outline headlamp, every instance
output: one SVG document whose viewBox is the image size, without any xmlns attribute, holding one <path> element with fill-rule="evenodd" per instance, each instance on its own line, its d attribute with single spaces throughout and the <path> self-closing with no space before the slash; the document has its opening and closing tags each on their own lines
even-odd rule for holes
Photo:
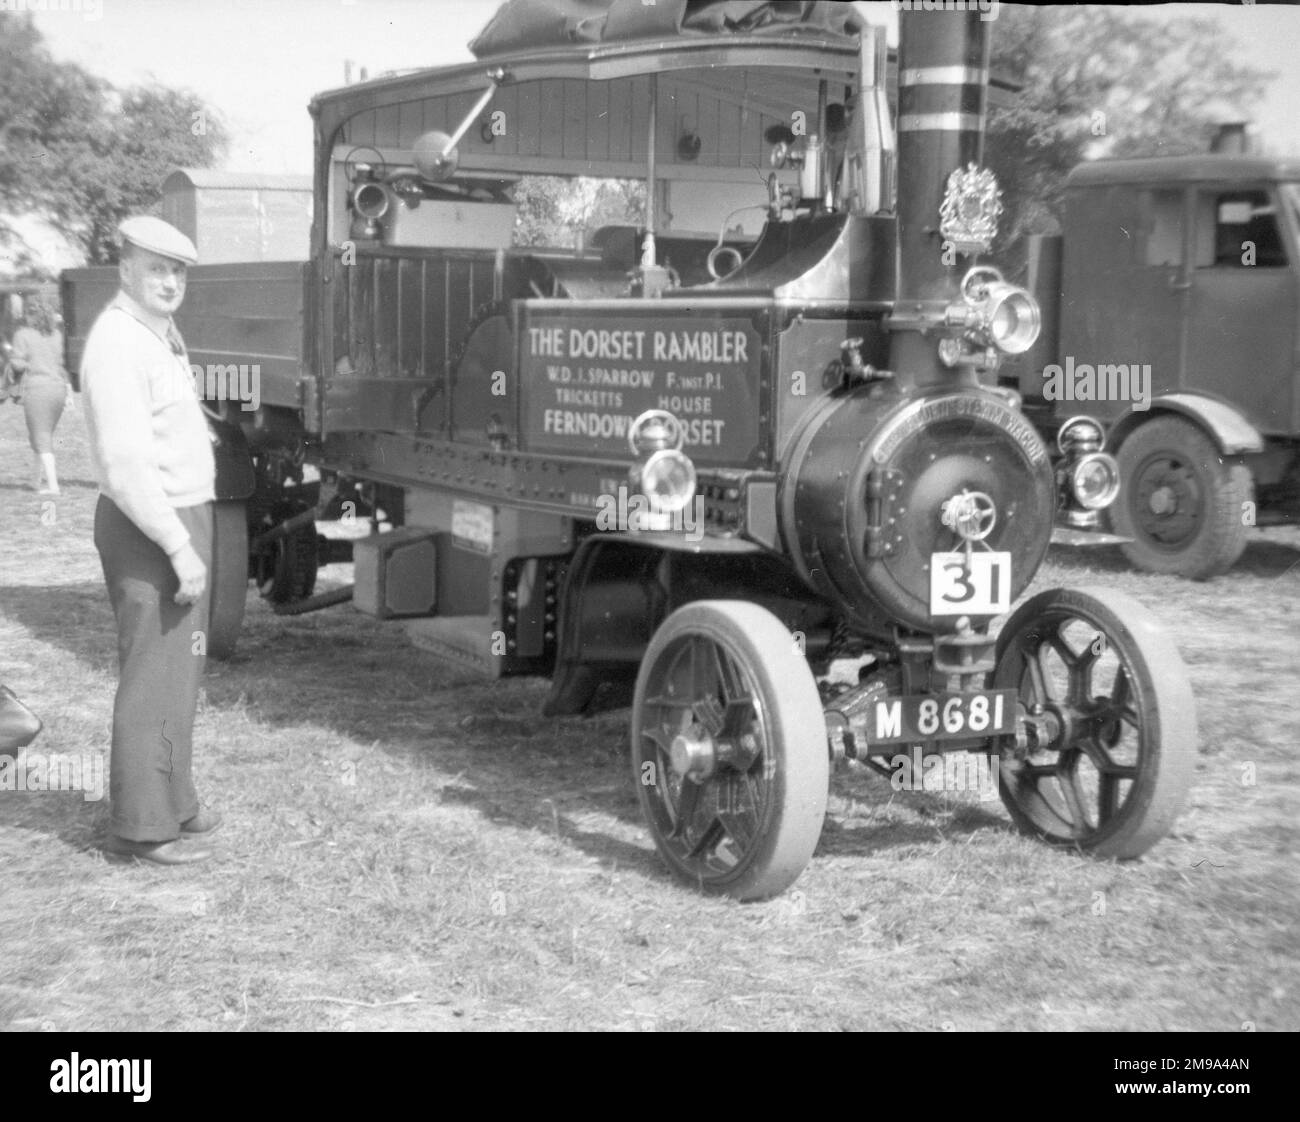
<svg viewBox="0 0 1300 1122">
<path fill-rule="evenodd" d="M 961 285 L 962 296 L 971 312 L 967 319 L 979 334 L 1004 354 L 1022 354 L 1032 346 L 1040 334 L 1042 318 L 1038 303 L 1028 291 L 1004 281 L 1000 272 L 992 266 L 977 266 L 968 271 Z"/>
<path fill-rule="evenodd" d="M 1114 458 L 1104 453 L 1094 452 L 1085 455 L 1072 466 L 1070 480 L 1073 493 L 1078 503 L 1087 510 L 1099 510 L 1109 506 L 1118 495 L 1120 484 L 1118 468 Z"/>
<path fill-rule="evenodd" d="M 653 512 L 672 515 L 684 510 L 694 497 L 696 488 L 696 473 L 693 463 L 686 455 L 675 449 L 662 449 L 651 454 L 641 467 L 639 475 L 640 490 L 649 500 Z"/>
</svg>

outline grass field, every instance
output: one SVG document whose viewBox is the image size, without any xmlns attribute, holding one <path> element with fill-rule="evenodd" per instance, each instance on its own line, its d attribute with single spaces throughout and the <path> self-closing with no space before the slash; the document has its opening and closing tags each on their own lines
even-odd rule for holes
<svg viewBox="0 0 1300 1122">
<path fill-rule="evenodd" d="M 786 895 L 761 905 L 702 898 L 669 879 L 641 822 L 627 756 L 626 713 L 550 721 L 538 717 L 545 681 L 479 682 L 409 646 L 403 631 L 343 607 L 297 618 L 277 617 L 253 595 L 236 659 L 210 665 L 196 731 L 196 778 L 202 798 L 225 813 L 216 862 L 179 871 L 107 861 L 100 851 L 108 807 L 71 792 L 0 792 L 0 1026 L 16 1030 L 541 1029 L 1295 1030 L 1299 1028 L 1300 836 L 1300 532 L 1262 531 L 1233 573 L 1206 585 L 1126 572 L 1113 551 L 1053 551 L 1031 591 L 1058 585 L 1110 585 L 1144 600 L 1174 634 L 1192 675 L 1201 726 L 1191 803 L 1170 836 L 1137 863 L 1104 863 L 1048 848 L 1014 833 L 1000 802 L 943 794 L 894 792 L 885 778 L 858 771 L 836 772 L 822 843 L 805 873 Z M 20 409 L 0 406 L 0 675 L 46 722 L 33 752 L 105 752 L 115 677 L 115 631 L 90 532 L 95 499 L 79 410 L 66 415 L 59 436 L 64 492 L 56 501 L 26 489 L 29 465 Z"/>
</svg>

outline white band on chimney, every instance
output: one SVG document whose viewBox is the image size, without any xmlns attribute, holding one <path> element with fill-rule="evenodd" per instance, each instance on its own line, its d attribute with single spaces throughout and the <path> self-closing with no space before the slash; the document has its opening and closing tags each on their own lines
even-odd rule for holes
<svg viewBox="0 0 1300 1122">
<path fill-rule="evenodd" d="M 899 86 L 942 85 L 984 85 L 988 82 L 989 72 L 983 68 L 960 66 L 944 66 L 940 67 L 911 68 L 900 71 Z"/>
<path fill-rule="evenodd" d="M 973 113 L 947 112 L 939 113 L 904 114 L 898 119 L 898 132 L 941 131 L 962 131 L 983 132 L 983 123 L 979 114 Z"/>
</svg>

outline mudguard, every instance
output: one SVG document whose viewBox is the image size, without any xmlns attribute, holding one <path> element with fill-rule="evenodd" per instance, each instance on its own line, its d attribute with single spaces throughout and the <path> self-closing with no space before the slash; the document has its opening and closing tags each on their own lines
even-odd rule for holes
<svg viewBox="0 0 1300 1122">
<path fill-rule="evenodd" d="M 1148 410 L 1131 410 L 1119 418 L 1109 430 L 1106 449 L 1114 455 L 1127 436 L 1146 420 L 1162 413 L 1175 413 L 1186 417 L 1200 426 L 1214 441 L 1221 455 L 1230 456 L 1262 452 L 1265 446 L 1263 436 L 1240 412 L 1230 405 L 1202 395 L 1190 393 L 1173 393 L 1154 398 Z"/>
</svg>

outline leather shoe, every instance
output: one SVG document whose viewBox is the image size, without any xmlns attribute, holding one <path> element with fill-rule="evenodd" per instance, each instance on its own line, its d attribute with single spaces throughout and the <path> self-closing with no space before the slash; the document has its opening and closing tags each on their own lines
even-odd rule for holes
<svg viewBox="0 0 1300 1122">
<path fill-rule="evenodd" d="M 162 865 L 178 865 L 195 863 L 207 860 L 213 856 L 212 850 L 198 845 L 185 844 L 179 839 L 161 842 L 143 842 L 112 836 L 105 847 L 107 852 L 117 856 L 133 858 L 137 860 Z"/>
<path fill-rule="evenodd" d="M 180 824 L 182 834 L 191 836 L 207 834 L 217 829 L 221 824 L 223 819 L 220 813 L 214 810 L 202 809 L 194 817 Z"/>
</svg>

